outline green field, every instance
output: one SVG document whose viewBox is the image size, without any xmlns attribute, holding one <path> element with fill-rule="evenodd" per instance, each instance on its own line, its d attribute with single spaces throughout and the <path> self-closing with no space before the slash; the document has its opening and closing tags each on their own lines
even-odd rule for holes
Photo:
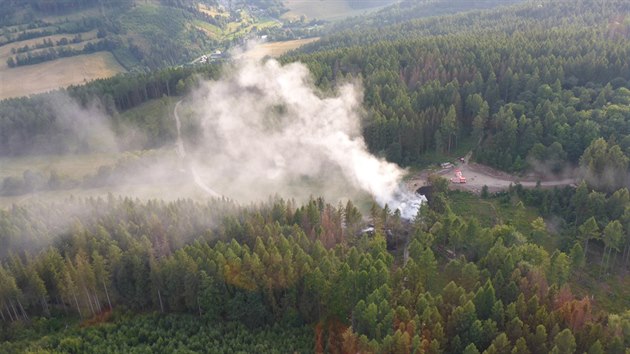
<svg viewBox="0 0 630 354">
<path fill-rule="evenodd" d="M 25 170 L 29 170 L 46 174 L 54 171 L 72 178 L 81 178 L 87 174 L 95 172 L 99 166 L 113 164 L 119 156 L 118 154 L 111 154 L 97 153 L 99 154 L 79 155 L 47 156 L 30 156 L 11 158 L 0 158 L 0 165 L 3 167 L 0 170 L 0 179 L 11 176 L 21 176 Z"/>
<path fill-rule="evenodd" d="M 215 40 L 219 41 L 232 40 L 250 33 L 255 28 L 259 30 L 267 28 L 278 27 L 282 25 L 280 22 L 272 19 L 264 19 L 256 20 L 248 15 L 244 15 L 241 22 L 230 22 L 223 28 L 217 26 L 203 21 L 196 20 L 191 23 L 197 28 L 200 29 L 210 37 Z"/>
<path fill-rule="evenodd" d="M 0 158 L 0 180 L 6 177 L 13 176 L 21 176 L 25 170 L 30 170 L 47 174 L 54 171 L 71 178 L 81 178 L 88 174 L 94 173 L 100 166 L 113 164 L 128 153 L 121 152 L 119 153 L 102 153 L 63 155 L 42 155 L 14 157 L 9 158 L 5 157 Z M 180 98 L 176 97 L 170 97 L 162 99 L 149 101 L 134 108 L 120 113 L 124 121 L 135 121 L 139 119 L 149 117 L 170 118 L 174 104 Z"/>
<path fill-rule="evenodd" d="M 64 200 L 71 197 L 77 198 L 100 197 L 105 197 L 109 194 L 127 196 L 144 200 L 153 199 L 175 200 L 182 198 L 188 198 L 202 200 L 206 195 L 202 193 L 191 183 L 182 183 L 181 175 L 176 174 L 179 165 L 178 158 L 171 145 L 160 149 L 124 152 L 115 154 L 95 154 L 52 156 L 32 156 L 16 158 L 4 158 L 0 160 L 0 165 L 4 168 L 0 170 L 0 186 L 5 177 L 16 177 L 21 178 L 26 170 L 39 174 L 43 177 L 45 184 L 52 172 L 56 173 L 62 181 L 63 187 L 53 190 L 42 190 L 32 193 L 27 193 L 14 196 L 0 196 L 0 209 L 9 207 L 14 204 L 23 204 L 37 202 L 50 202 Z M 126 173 L 121 177 L 117 177 L 113 184 L 102 186 L 87 186 L 83 184 L 85 179 L 97 175 L 101 167 L 108 167 L 111 171 L 118 166 L 130 169 L 131 173 Z"/>
</svg>

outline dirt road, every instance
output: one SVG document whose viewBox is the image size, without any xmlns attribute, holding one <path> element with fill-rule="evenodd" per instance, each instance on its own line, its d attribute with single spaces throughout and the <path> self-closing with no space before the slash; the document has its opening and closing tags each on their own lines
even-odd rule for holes
<svg viewBox="0 0 630 354">
<path fill-rule="evenodd" d="M 511 185 L 519 183 L 523 186 L 529 188 L 534 188 L 540 180 L 540 187 L 550 188 L 575 184 L 578 182 L 578 178 L 568 178 L 546 179 L 532 175 L 523 177 L 511 175 L 507 173 L 496 170 L 486 166 L 474 163 L 460 163 L 452 167 L 432 172 L 450 180 L 451 178 L 455 177 L 455 170 L 458 168 L 466 179 L 466 183 L 451 183 L 451 189 L 455 189 L 468 191 L 479 194 L 484 185 L 488 187 L 488 192 L 495 192 L 507 189 Z M 411 189 L 415 190 L 423 186 L 427 185 L 427 178 L 430 174 L 429 171 L 422 171 L 408 181 L 407 184 Z"/>
<path fill-rule="evenodd" d="M 219 199 L 221 195 L 208 186 L 202 179 L 198 173 L 195 166 L 194 161 L 187 157 L 186 151 L 183 142 L 181 135 L 181 122 L 180 118 L 178 114 L 178 108 L 182 101 L 183 100 L 179 100 L 176 104 L 173 111 L 177 132 L 177 152 L 180 158 L 183 163 L 187 164 L 187 168 L 193 178 L 195 184 L 211 196 Z M 187 171 L 184 168 L 183 171 Z"/>
</svg>

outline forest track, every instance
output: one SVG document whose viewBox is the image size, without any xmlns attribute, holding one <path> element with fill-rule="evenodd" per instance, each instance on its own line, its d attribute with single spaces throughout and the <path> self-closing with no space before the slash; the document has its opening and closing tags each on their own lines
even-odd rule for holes
<svg viewBox="0 0 630 354">
<path fill-rule="evenodd" d="M 481 164 L 464 162 L 456 164 L 452 167 L 444 169 L 438 171 L 424 170 L 418 173 L 408 180 L 407 184 L 410 189 L 415 190 L 428 184 L 428 176 L 431 174 L 436 174 L 448 179 L 455 177 L 455 170 L 458 169 L 466 179 L 466 183 L 451 183 L 450 188 L 454 190 L 460 190 L 469 191 L 479 195 L 484 186 L 488 186 L 488 192 L 497 192 L 508 189 L 510 185 L 519 184 L 526 188 L 534 188 L 539 185 L 543 188 L 552 188 L 579 184 L 579 178 L 575 177 L 567 177 L 545 178 L 537 175 L 517 176 L 506 173 Z"/>
<path fill-rule="evenodd" d="M 177 152 L 179 157 L 182 162 L 182 170 L 185 172 L 189 172 L 193 179 L 195 184 L 204 191 L 212 197 L 217 198 L 221 198 L 221 195 L 205 184 L 195 168 L 195 164 L 193 160 L 188 157 L 185 148 L 181 134 L 181 120 L 178 114 L 178 108 L 182 101 L 183 100 L 179 100 L 175 105 L 173 112 L 174 117 L 176 125 L 177 135 Z"/>
</svg>

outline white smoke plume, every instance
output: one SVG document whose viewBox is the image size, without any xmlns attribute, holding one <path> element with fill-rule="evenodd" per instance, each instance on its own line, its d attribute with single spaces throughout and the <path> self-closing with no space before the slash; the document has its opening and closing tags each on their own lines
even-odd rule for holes
<svg viewBox="0 0 630 354">
<path fill-rule="evenodd" d="M 369 192 L 381 206 L 387 203 L 393 211 L 400 207 L 403 218 L 409 219 L 414 216 L 422 200 L 402 186 L 401 181 L 404 171 L 399 167 L 369 153 L 361 133 L 361 89 L 357 83 L 348 83 L 339 87 L 334 95 L 327 96 L 314 87 L 308 68 L 300 63 L 282 65 L 273 59 L 263 63 L 250 61 L 240 63 L 227 71 L 223 80 L 206 82 L 195 95 L 192 104 L 198 113 L 202 129 L 203 141 L 192 153 L 192 171 L 197 182 L 203 181 L 204 188 L 237 200 L 256 200 L 273 194 L 290 197 L 299 197 L 311 193 L 336 198 L 349 197 L 358 191 Z"/>
<path fill-rule="evenodd" d="M 61 92 L 56 92 L 47 97 L 49 108 L 53 111 L 56 118 L 56 124 L 62 129 L 72 131 L 78 142 L 90 145 L 90 150 L 97 152 L 114 152 L 118 151 L 118 142 L 114 132 L 111 129 L 106 115 L 96 102 L 92 102 L 85 108 L 81 107 L 78 102 L 66 94 Z"/>
<path fill-rule="evenodd" d="M 331 203 L 348 199 L 364 200 L 368 193 L 381 207 L 388 203 L 390 210 L 400 209 L 402 218 L 412 219 L 424 199 L 405 188 L 401 182 L 404 172 L 401 168 L 369 153 L 361 133 L 362 91 L 359 83 L 347 83 L 337 88 L 334 93 L 325 93 L 316 88 L 307 67 L 299 62 L 283 66 L 273 59 L 265 62 L 244 61 L 227 68 L 222 79 L 205 82 L 191 95 L 175 105 L 173 125 L 179 136 L 175 151 L 164 149 L 150 151 L 124 152 L 113 165 L 109 162 L 84 176 L 73 176 L 74 180 L 51 189 L 45 179 L 27 198 L 23 196 L 19 200 L 54 199 L 61 193 L 83 196 L 105 196 L 109 193 L 138 197 L 168 199 L 187 198 L 200 199 L 223 196 L 243 203 L 267 200 L 272 195 L 304 202 L 313 196 L 322 196 Z M 96 102 L 85 109 L 64 93 L 50 97 L 50 106 L 61 129 L 72 132 L 78 150 L 89 143 L 89 151 L 113 153 L 128 150 L 128 136 L 138 136 L 132 128 L 123 127 L 123 133 L 115 133 L 108 124 L 105 114 Z M 191 118 L 199 124 L 201 130 L 189 141 L 181 141 L 182 129 L 191 129 Z M 49 172 L 36 170 L 45 178 Z"/>
</svg>

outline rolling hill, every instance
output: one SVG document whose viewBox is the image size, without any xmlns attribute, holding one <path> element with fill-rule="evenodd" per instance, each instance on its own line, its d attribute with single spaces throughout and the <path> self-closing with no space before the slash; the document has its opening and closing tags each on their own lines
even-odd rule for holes
<svg viewBox="0 0 630 354">
<path fill-rule="evenodd" d="M 154 69 L 185 64 L 205 53 L 224 50 L 249 38 L 264 35 L 274 38 L 275 34 L 284 24 L 275 18 L 278 12 L 278 1 L 259 1 L 235 2 L 229 6 L 224 6 L 215 1 L 127 0 L 101 2 L 87 0 L 62 2 L 35 0 L 24 2 L 9 0 L 2 0 L 0 5 L 3 9 L 0 19 L 0 74 L 3 82 L 0 99 L 43 92 L 53 89 L 115 75 L 124 72 L 146 72 Z M 299 23 L 290 30 L 282 30 L 279 37 L 283 39 L 293 39 L 294 33 L 299 27 Z"/>
</svg>

